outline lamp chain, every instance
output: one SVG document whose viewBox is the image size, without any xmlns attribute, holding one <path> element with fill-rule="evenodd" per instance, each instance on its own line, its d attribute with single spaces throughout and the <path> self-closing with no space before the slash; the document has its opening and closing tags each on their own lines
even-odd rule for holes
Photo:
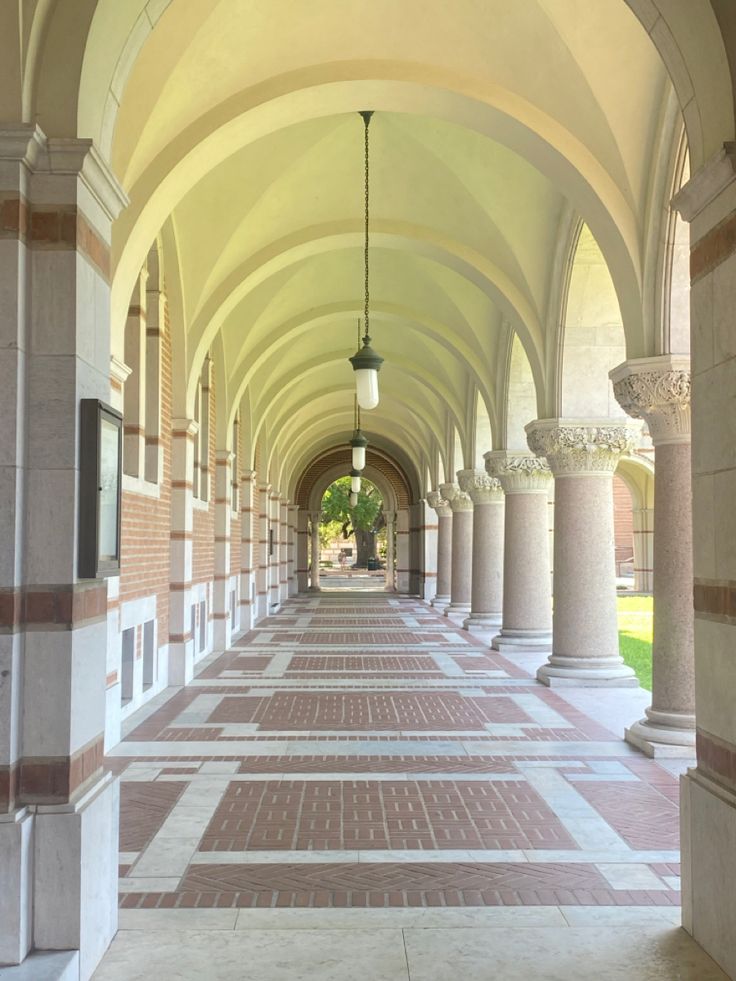
<svg viewBox="0 0 736 981">
<path fill-rule="evenodd" d="M 365 235 L 364 252 L 365 274 L 365 305 L 364 309 L 365 331 L 365 335 L 369 336 L 369 126 L 371 114 L 365 112 L 363 116 L 365 126 L 364 131 L 365 161 Z"/>
</svg>

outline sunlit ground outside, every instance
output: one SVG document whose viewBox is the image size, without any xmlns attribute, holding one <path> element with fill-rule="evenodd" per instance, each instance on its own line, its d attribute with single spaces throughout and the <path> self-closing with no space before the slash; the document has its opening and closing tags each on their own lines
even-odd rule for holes
<svg viewBox="0 0 736 981">
<path fill-rule="evenodd" d="M 634 670 L 642 687 L 651 691 L 652 683 L 652 639 L 653 617 L 653 596 L 617 596 L 620 653 L 626 664 Z"/>
</svg>

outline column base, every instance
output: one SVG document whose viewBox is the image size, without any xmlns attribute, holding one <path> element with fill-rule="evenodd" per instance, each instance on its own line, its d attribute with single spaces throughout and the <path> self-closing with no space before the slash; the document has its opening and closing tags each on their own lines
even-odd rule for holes
<svg viewBox="0 0 736 981">
<path fill-rule="evenodd" d="M 625 740 L 652 758 L 662 757 L 695 758 L 695 718 L 693 714 L 661 712 L 650 708 L 646 710 L 646 717 L 625 730 Z"/>
<path fill-rule="evenodd" d="M 736 931 L 736 905 L 733 901 L 733 883 L 736 878 L 736 850 L 733 845 L 736 835 L 736 795 L 732 786 L 716 783 L 696 768 L 688 770 L 680 779 L 680 811 L 682 835 L 682 925 L 730 977 L 736 977 L 736 945 L 732 942 Z"/>
<path fill-rule="evenodd" d="M 625 665 L 621 657 L 591 658 L 581 658 L 552 654 L 548 662 L 537 670 L 537 680 L 549 687 L 639 687 L 639 682 L 633 670 Z"/>
<path fill-rule="evenodd" d="M 115 934 L 118 920 L 117 889 L 118 880 L 119 790 L 118 780 L 107 773 L 84 796 L 74 803 L 37 806 L 35 822 L 34 889 L 34 947 L 39 950 L 79 950 L 79 980 L 86 981 L 90 978 Z"/>
<path fill-rule="evenodd" d="M 499 634 L 492 639 L 491 648 L 501 653 L 505 651 L 524 650 L 537 651 L 535 650 L 548 651 L 552 648 L 552 635 L 551 630 L 543 630 L 502 628 Z"/>
<path fill-rule="evenodd" d="M 0 892 L 0 965 L 18 964 L 26 958 L 32 944 L 32 890 L 33 858 L 33 816 L 26 807 L 12 813 L 0 815 L 0 881 L 2 885 Z M 0 972 L 4 978 L 7 969 L 3 968 Z"/>
<path fill-rule="evenodd" d="M 463 629 L 476 636 L 490 639 L 496 632 L 501 622 L 501 613 L 476 613 L 471 610 L 470 615 L 462 622 Z"/>
<path fill-rule="evenodd" d="M 450 602 L 443 611 L 445 616 L 460 615 L 464 616 L 470 613 L 470 603 L 454 602 Z"/>
<path fill-rule="evenodd" d="M 450 594 L 436 594 L 430 602 L 430 606 L 443 610 L 447 607 L 451 600 Z"/>
</svg>

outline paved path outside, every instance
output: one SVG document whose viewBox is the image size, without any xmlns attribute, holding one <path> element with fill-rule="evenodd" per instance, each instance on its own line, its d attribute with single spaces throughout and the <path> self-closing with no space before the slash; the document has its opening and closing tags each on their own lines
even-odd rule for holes
<svg viewBox="0 0 736 981">
<path fill-rule="evenodd" d="M 193 684 L 141 710 L 107 763 L 121 775 L 120 932 L 96 976 L 103 981 L 149 977 L 423 981 L 490 978 L 713 979 L 725 977 L 678 926 L 679 920 L 678 761 L 661 764 L 645 758 L 576 706 L 576 692 L 564 696 L 537 684 L 522 666 L 489 650 L 415 598 L 361 592 L 298 597 L 224 653 L 205 662 Z"/>
</svg>

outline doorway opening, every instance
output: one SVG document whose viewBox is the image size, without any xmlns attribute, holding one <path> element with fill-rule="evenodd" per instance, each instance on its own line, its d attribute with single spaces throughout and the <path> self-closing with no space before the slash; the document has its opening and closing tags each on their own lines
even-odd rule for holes
<svg viewBox="0 0 736 981">
<path fill-rule="evenodd" d="M 382 591 L 393 587 L 395 550 L 389 532 L 393 535 L 393 528 L 387 524 L 381 492 L 370 480 L 363 477 L 357 499 L 351 506 L 351 477 L 340 477 L 328 487 L 322 498 L 319 534 L 320 550 L 320 582 L 322 590 L 337 591 Z"/>
</svg>

